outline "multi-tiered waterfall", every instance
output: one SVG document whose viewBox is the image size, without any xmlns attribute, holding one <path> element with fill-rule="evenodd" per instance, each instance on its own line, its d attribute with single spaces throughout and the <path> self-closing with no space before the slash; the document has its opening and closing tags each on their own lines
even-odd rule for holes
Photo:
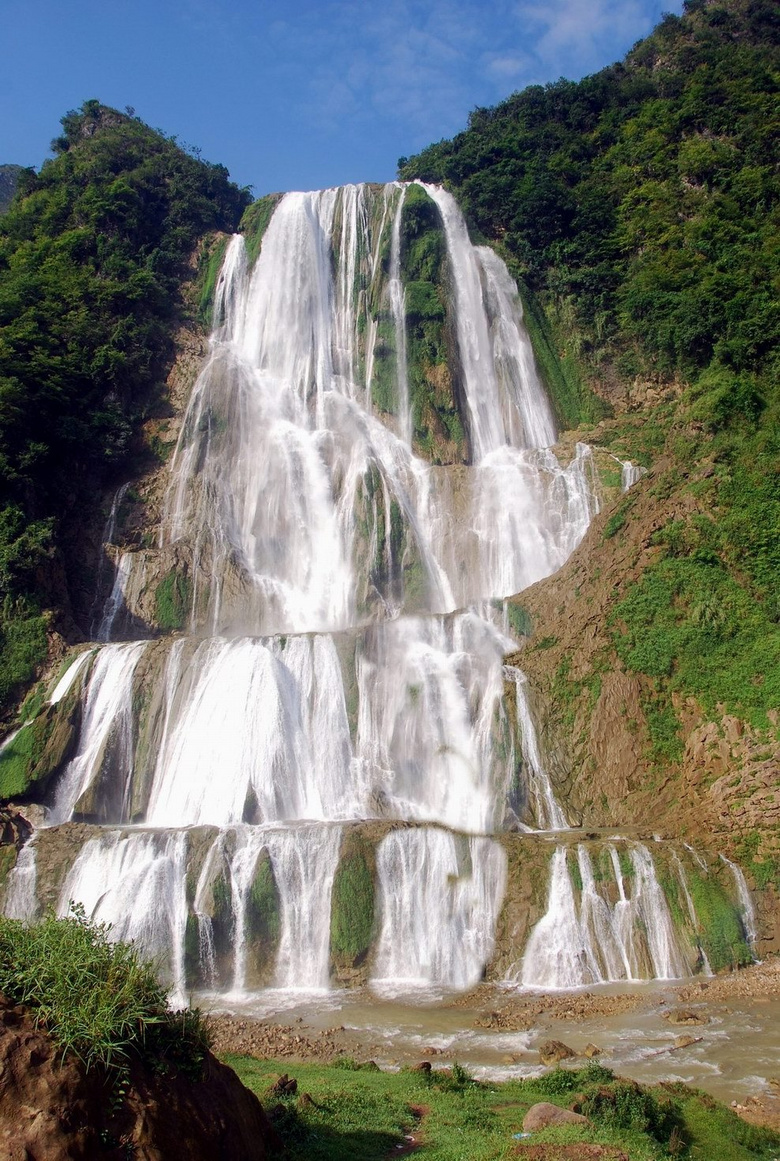
<svg viewBox="0 0 780 1161">
<path fill-rule="evenodd" d="M 71 900 L 163 959 L 176 989 L 326 988 L 336 979 L 467 987 L 494 961 L 494 975 L 528 985 L 567 986 L 610 979 L 681 975 L 703 961 L 695 907 L 674 907 L 691 896 L 679 854 L 667 855 L 664 890 L 647 845 L 619 840 L 574 844 L 536 740 L 524 674 L 503 662 L 515 643 L 501 600 L 559 568 L 580 541 L 599 502 L 590 452 L 583 444 L 565 465 L 550 450 L 556 434 L 548 400 L 537 376 L 516 287 L 492 250 L 472 246 L 454 199 L 439 188 L 396 184 L 285 195 L 273 214 L 254 265 L 241 235 L 228 242 L 216 294 L 210 354 L 193 389 L 170 470 L 157 545 L 117 553 L 114 580 L 93 628 L 103 645 L 79 654 L 52 696 L 58 706 L 82 697 L 74 752 L 51 784 L 47 822 L 10 877 L 5 910 L 28 916 L 47 898 L 65 913 Z M 503 902 L 521 863 L 541 883 L 520 926 Z M 106 528 L 113 537 L 121 494 Z"/>
</svg>

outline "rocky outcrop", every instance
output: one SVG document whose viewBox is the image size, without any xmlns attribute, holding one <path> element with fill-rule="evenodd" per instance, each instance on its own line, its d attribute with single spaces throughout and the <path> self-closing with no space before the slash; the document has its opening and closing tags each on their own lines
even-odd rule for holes
<svg viewBox="0 0 780 1161">
<path fill-rule="evenodd" d="M 94 1158 L 119 1161 L 131 1156 L 141 1161 L 167 1161 L 180 1156 L 192 1161 L 259 1161 L 275 1154 L 280 1144 L 256 1097 L 241 1084 L 233 1071 L 208 1053 L 200 1079 L 191 1079 L 182 1073 L 161 1074 L 136 1060 L 131 1063 L 128 1087 L 123 1094 L 96 1067 L 87 1072 L 79 1060 L 63 1055 L 43 1029 L 37 1029 L 29 1012 L 0 998 L 0 1161 L 90 1161 Z"/>
</svg>

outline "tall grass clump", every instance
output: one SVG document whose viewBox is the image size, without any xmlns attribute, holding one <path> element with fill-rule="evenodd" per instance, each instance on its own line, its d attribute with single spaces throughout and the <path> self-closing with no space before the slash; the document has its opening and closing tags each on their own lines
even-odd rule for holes
<svg viewBox="0 0 780 1161">
<path fill-rule="evenodd" d="M 51 913 L 34 926 L 0 916 L 0 990 L 9 1000 L 29 1006 L 36 1024 L 44 1027 L 63 1053 L 75 1055 L 88 1068 L 100 1067 L 116 1078 L 126 1073 L 131 1057 L 141 1057 L 159 1071 L 175 1068 L 197 1077 L 209 1043 L 207 1031 L 198 1010 L 170 1011 L 164 989 L 156 978 L 154 965 L 142 957 L 135 945 L 109 941 L 109 926 L 88 921 L 81 906 L 73 906 L 69 917 L 60 920 Z"/>
</svg>

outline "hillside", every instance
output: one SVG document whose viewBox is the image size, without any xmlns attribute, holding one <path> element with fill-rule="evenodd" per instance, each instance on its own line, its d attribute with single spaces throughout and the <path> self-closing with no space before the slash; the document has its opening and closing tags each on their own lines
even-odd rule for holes
<svg viewBox="0 0 780 1161">
<path fill-rule="evenodd" d="M 174 331 L 191 312 L 184 293 L 194 273 L 190 265 L 197 243 L 209 231 L 235 228 L 249 196 L 230 182 L 226 170 L 193 157 L 137 119 L 90 101 L 62 119 L 63 133 L 51 144 L 56 154 L 37 172 L 23 169 L 18 175 L 18 197 L 0 222 L 0 478 L 3 500 L 0 512 L 0 712 L 11 706 L 47 653 L 47 633 L 57 630 L 72 638 L 87 634 L 80 585 L 94 585 L 94 576 L 84 581 L 84 538 L 100 511 L 103 490 L 139 471 L 154 452 L 139 439 L 142 421 L 169 408 L 163 384 L 174 357 Z"/>
<path fill-rule="evenodd" d="M 535 628 L 520 661 L 538 691 L 538 706 L 558 775 L 587 826 L 612 820 L 653 824 L 690 835 L 713 831 L 723 846 L 737 852 L 762 884 L 778 880 L 778 718 L 780 699 L 780 479 L 778 348 L 780 310 L 778 78 L 780 19 L 776 6 L 759 0 L 689 0 L 682 17 L 669 16 L 621 62 L 583 80 L 527 89 L 493 109 L 476 110 L 464 132 L 399 163 L 401 177 L 445 182 L 459 196 L 475 232 L 498 247 L 522 282 L 529 323 L 563 427 L 579 427 L 577 436 L 651 469 L 644 480 L 594 524 L 582 547 L 563 571 L 519 597 Z"/>
</svg>

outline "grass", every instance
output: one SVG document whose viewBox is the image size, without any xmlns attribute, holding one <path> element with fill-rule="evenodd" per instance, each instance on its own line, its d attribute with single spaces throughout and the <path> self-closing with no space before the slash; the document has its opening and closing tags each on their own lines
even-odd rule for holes
<svg viewBox="0 0 780 1161">
<path fill-rule="evenodd" d="M 157 624 L 162 631 L 175 631 L 183 629 L 192 599 L 192 583 L 188 577 L 175 572 L 170 572 L 160 581 L 155 593 L 155 607 Z"/>
<path fill-rule="evenodd" d="M 198 1010 L 169 1011 L 164 987 L 158 983 L 154 964 L 146 961 L 132 945 L 110 942 L 108 926 L 88 921 L 81 907 L 73 907 L 71 916 L 62 920 L 49 913 L 41 922 L 29 926 L 20 921 L 0 917 L 0 991 L 11 1001 L 29 1006 L 37 1023 L 42 1024 L 62 1051 L 77 1056 L 87 1068 L 102 1068 L 118 1082 L 125 1072 L 131 1053 L 150 1060 L 159 1071 L 176 1068 L 198 1076 L 209 1039 Z"/>
<path fill-rule="evenodd" d="M 298 1082 L 298 1096 L 280 1098 L 268 1092 L 281 1069 L 273 1062 L 229 1055 L 226 1059 L 247 1086 L 257 1093 L 286 1143 L 290 1160 L 325 1161 L 382 1161 L 395 1153 L 413 1131 L 421 1144 L 415 1155 L 426 1161 L 487 1161 L 518 1156 L 515 1134 L 521 1131 L 523 1116 L 531 1105 L 544 1100 L 567 1107 L 574 1102 L 591 1120 L 590 1126 L 563 1126 L 534 1133 L 528 1144 L 590 1142 L 624 1149 L 632 1161 L 653 1161 L 671 1157 L 725 1161 L 767 1161 L 776 1156 L 780 1138 L 766 1131 L 753 1129 L 707 1096 L 683 1085 L 648 1088 L 614 1077 L 610 1071 L 596 1064 L 577 1070 L 556 1069 L 540 1077 L 500 1084 L 475 1082 L 462 1067 L 427 1074 L 409 1070 L 393 1073 L 357 1068 L 354 1061 L 295 1065 L 292 1071 Z"/>
</svg>

